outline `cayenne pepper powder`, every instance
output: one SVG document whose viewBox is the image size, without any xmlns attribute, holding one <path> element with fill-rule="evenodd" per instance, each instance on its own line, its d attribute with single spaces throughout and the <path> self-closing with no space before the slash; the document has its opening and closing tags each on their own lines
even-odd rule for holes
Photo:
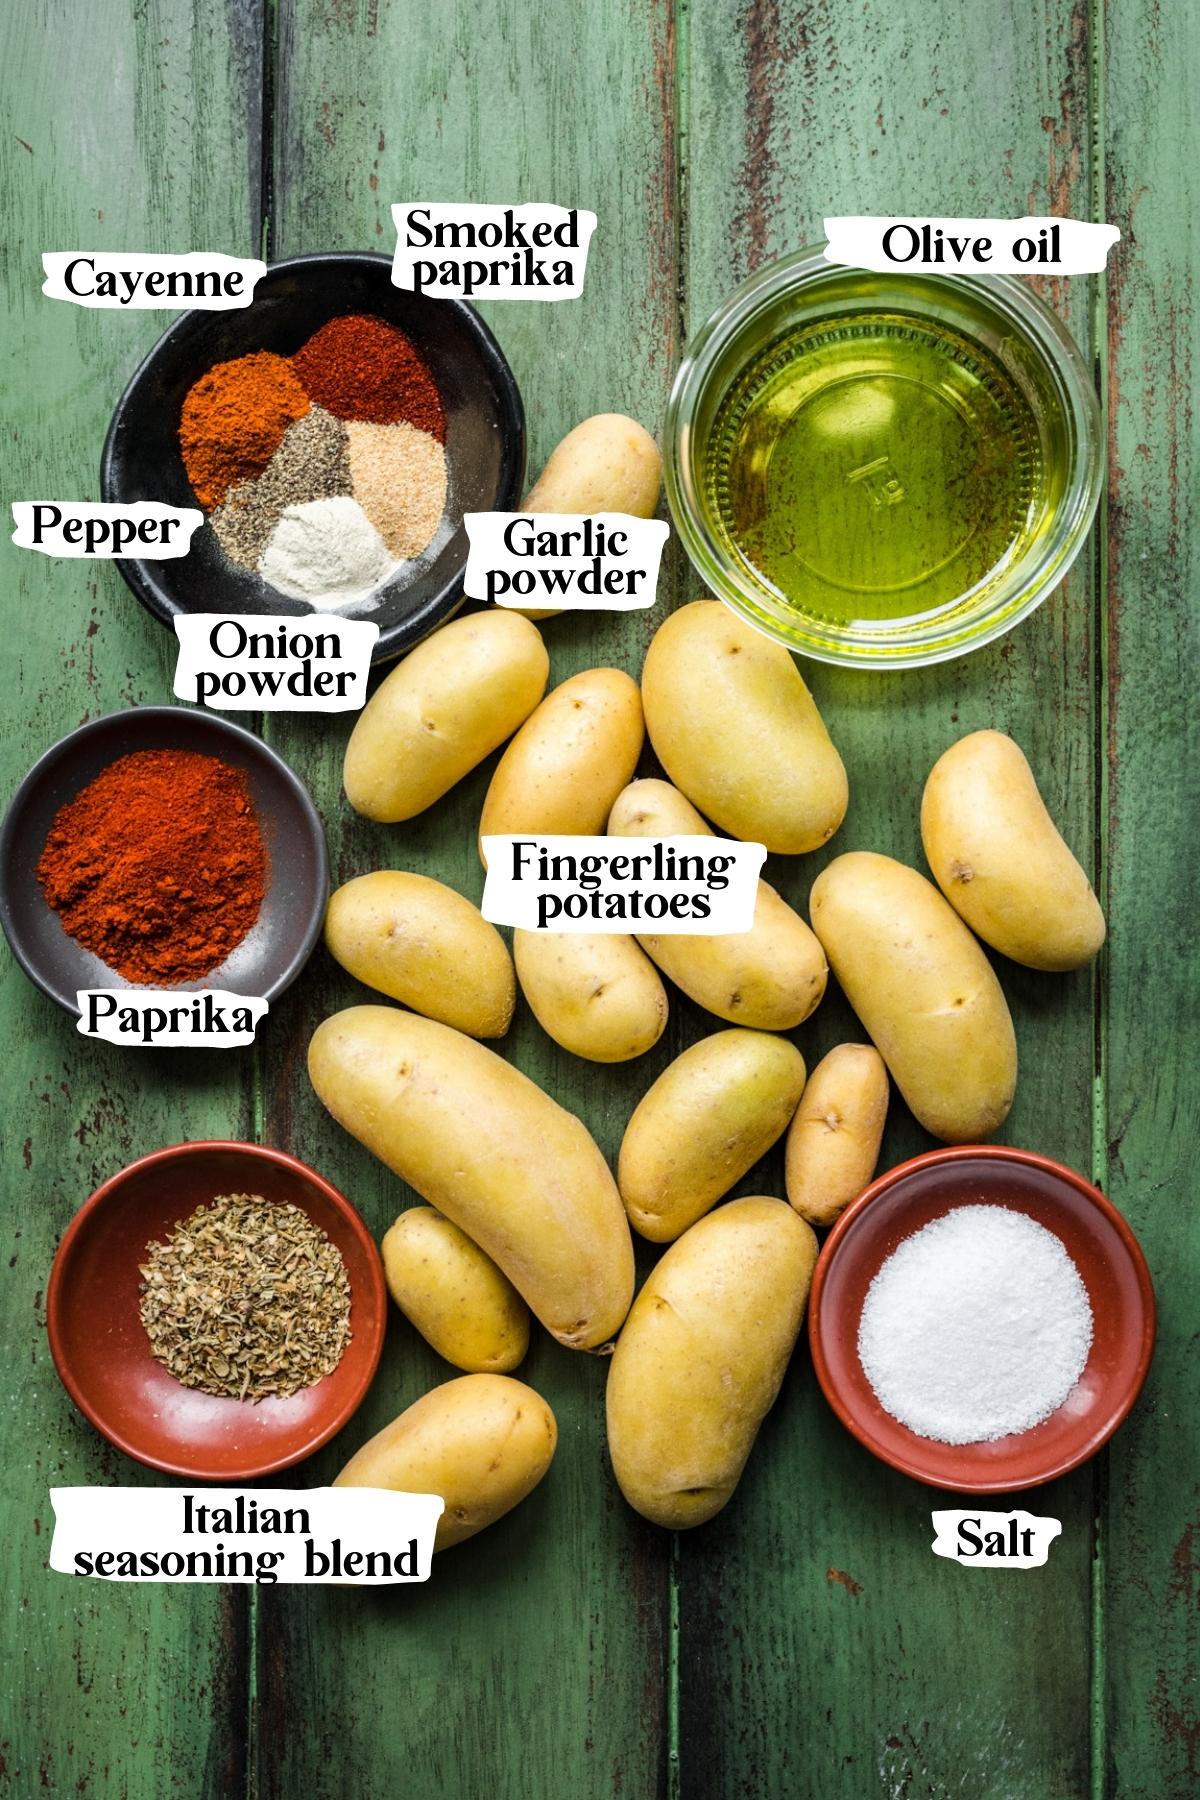
<svg viewBox="0 0 1200 1800">
<path fill-rule="evenodd" d="M 222 964 L 255 924 L 265 892 L 268 862 L 245 771 L 192 751 L 156 750 L 132 753 L 116 760 L 56 814 L 36 871 L 47 901 L 71 936 L 130 983 L 170 986 L 201 978 Z"/>
<path fill-rule="evenodd" d="M 379 317 L 351 314 L 332 319 L 312 336 L 293 358 L 295 370 L 312 400 L 340 419 L 382 424 L 407 422 L 444 444 L 447 424 L 440 394 L 426 363 L 403 332 Z"/>
<path fill-rule="evenodd" d="M 291 424 L 306 414 L 311 402 L 289 359 L 264 351 L 214 365 L 194 383 L 183 402 L 179 436 L 187 477 L 202 507 L 208 512 L 219 505 L 232 485 L 258 475 L 267 466 Z"/>
</svg>

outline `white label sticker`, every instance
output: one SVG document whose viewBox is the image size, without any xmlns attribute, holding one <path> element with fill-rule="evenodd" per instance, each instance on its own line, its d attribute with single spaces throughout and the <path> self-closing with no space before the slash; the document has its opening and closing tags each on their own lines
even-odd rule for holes
<svg viewBox="0 0 1200 1800">
<path fill-rule="evenodd" d="M 331 623 L 320 614 L 297 616 L 196 614 L 176 614 L 173 622 L 179 644 L 173 691 L 178 698 L 221 710 L 330 713 L 358 710 L 365 704 L 371 653 L 380 633 L 377 623 L 339 619 Z"/>
<path fill-rule="evenodd" d="M 469 597 L 513 608 L 624 611 L 651 607 L 655 602 L 660 560 L 669 529 L 666 522 L 616 513 L 586 515 L 488 512 L 463 515 L 470 545 L 465 574 L 465 592 Z"/>
<path fill-rule="evenodd" d="M 705 835 L 640 840 L 635 849 L 629 840 L 598 836 L 489 834 L 481 840 L 488 868 L 480 910 L 489 922 L 531 930 L 584 933 L 651 932 L 656 935 L 732 935 L 749 931 L 753 925 L 759 874 L 766 855 L 765 846 Z"/>
<path fill-rule="evenodd" d="M 97 988 L 76 991 L 80 1016 L 76 1026 L 81 1035 L 124 1046 L 240 1048 L 253 1043 L 257 1024 L 268 1014 L 268 1000 L 217 989 L 181 994 L 178 989 L 158 990 L 147 988 Z"/>
<path fill-rule="evenodd" d="M 578 298 L 582 292 L 590 240 L 597 221 L 593 212 L 550 204 L 498 205 L 483 204 L 403 203 L 390 208 L 397 233 L 391 281 L 400 288 L 445 298 L 529 299 L 551 301 Z"/>
<path fill-rule="evenodd" d="M 823 220 L 828 242 L 823 256 L 831 263 L 882 272 L 898 269 L 943 273 L 1078 274 L 1103 272 L 1109 250 L 1121 238 L 1119 229 L 1113 225 L 1046 216 L 1003 219 L 841 216 Z"/>
<path fill-rule="evenodd" d="M 233 257 L 216 252 L 195 252 L 183 255 L 73 251 L 43 253 L 44 280 L 42 294 L 89 308 L 232 310 L 250 306 L 257 282 L 267 273 L 265 261 Z"/>
<path fill-rule="evenodd" d="M 992 1568 L 1036 1568 L 1046 1565 L 1051 1544 L 1062 1532 L 1061 1522 L 1055 1518 L 1038 1516 L 1019 1510 L 1008 1513 L 954 1509 L 934 1512 L 931 1516 L 936 1535 L 932 1546 L 935 1555 L 969 1566 Z"/>
<path fill-rule="evenodd" d="M 257 1584 L 292 1583 L 378 1585 L 423 1582 L 429 1577 L 435 1531 L 444 1506 L 441 1496 L 366 1488 L 266 1489 L 78 1486 L 50 1489 L 55 1525 L 48 1566 L 63 1574 L 119 1581 Z"/>
<path fill-rule="evenodd" d="M 11 503 L 14 521 L 13 544 L 56 557 L 107 559 L 126 557 L 154 561 L 177 558 L 187 554 L 192 535 L 205 521 L 199 508 L 179 508 L 156 502 L 117 504 L 68 501 L 29 501 Z"/>
</svg>

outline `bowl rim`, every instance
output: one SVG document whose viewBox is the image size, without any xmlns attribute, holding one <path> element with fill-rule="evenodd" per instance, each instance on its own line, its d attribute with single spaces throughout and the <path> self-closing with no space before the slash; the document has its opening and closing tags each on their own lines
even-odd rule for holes
<svg viewBox="0 0 1200 1800">
<path fill-rule="evenodd" d="M 688 339 L 668 396 L 663 430 L 664 481 L 670 513 L 693 568 L 714 594 L 754 628 L 795 654 L 854 670 L 885 673 L 957 659 L 1008 633 L 1032 613 L 1063 580 L 1086 544 L 1104 491 L 1103 418 L 1093 375 L 1068 327 L 1020 276 L 914 271 L 921 280 L 950 290 L 971 289 L 1017 324 L 1062 391 L 1076 444 L 1074 466 L 1064 498 L 1060 527 L 1025 584 L 1007 602 L 989 609 L 967 639 L 932 620 L 919 638 L 897 644 L 882 637 L 856 641 L 839 628 L 840 642 L 805 629 L 788 636 L 772 615 L 755 584 L 730 565 L 693 502 L 689 465 L 692 416 L 709 376 L 712 356 L 743 332 L 756 313 L 792 286 L 808 287 L 843 272 L 885 278 L 879 273 L 825 260 L 823 239 L 768 261 L 734 289 Z"/>
<path fill-rule="evenodd" d="M 1090 1460 L 1107 1444 L 1131 1412 L 1144 1386 L 1155 1346 L 1157 1314 L 1154 1286 L 1144 1254 L 1129 1222 L 1101 1190 L 1069 1166 L 1040 1153 L 1008 1145 L 966 1144 L 945 1147 L 914 1156 L 877 1177 L 837 1218 L 822 1247 L 814 1272 L 808 1310 L 808 1337 L 814 1367 L 824 1397 L 844 1427 L 877 1459 L 922 1484 L 942 1491 L 972 1495 L 1017 1493 L 1054 1481 Z M 845 1403 L 832 1377 L 823 1347 L 821 1302 L 829 1269 L 855 1220 L 878 1198 L 903 1179 L 929 1168 L 969 1159 L 1014 1164 L 1038 1170 L 1068 1184 L 1100 1211 L 1122 1239 L 1138 1284 L 1143 1307 L 1143 1326 L 1137 1366 L 1128 1389 L 1102 1429 L 1077 1451 L 1052 1462 L 1032 1482 L 982 1478 L 954 1484 L 931 1476 L 917 1458 L 883 1451 L 859 1425 L 857 1413 Z"/>
<path fill-rule="evenodd" d="M 272 1147 L 233 1139 L 204 1139 L 174 1144 L 140 1156 L 104 1181 L 79 1207 L 63 1234 L 51 1265 L 46 1296 L 48 1342 L 56 1371 L 74 1405 L 100 1435 L 133 1460 L 159 1471 L 188 1479 L 238 1484 L 280 1472 L 312 1456 L 344 1428 L 363 1402 L 377 1372 L 383 1349 L 387 1324 L 387 1292 L 381 1257 L 372 1235 L 355 1206 L 319 1172 L 290 1153 Z M 67 1264 L 86 1222 L 116 1194 L 129 1177 L 144 1170 L 214 1151 L 233 1152 L 301 1174 L 318 1189 L 347 1222 L 363 1250 L 377 1322 L 364 1375 L 330 1419 L 320 1427 L 303 1447 L 284 1455 L 268 1457 L 232 1477 L 225 1471 L 207 1473 L 190 1464 L 154 1455 L 134 1447 L 123 1434 L 106 1423 L 78 1385 L 66 1353 L 62 1317 Z"/>
<path fill-rule="evenodd" d="M 524 403 L 513 371 L 491 328 L 467 301 L 413 294 L 414 301 L 452 310 L 462 331 L 473 338 L 495 381 L 499 397 L 500 474 L 494 510 L 510 510 L 518 501 L 525 474 L 527 437 Z M 119 503 L 115 471 L 116 442 L 127 410 L 161 353 L 199 327 L 197 322 L 210 318 L 210 309 L 191 308 L 178 314 L 139 361 L 116 402 L 103 444 L 100 463 L 100 496 L 105 503 Z M 406 653 L 442 624 L 454 617 L 464 604 L 465 556 L 462 566 L 448 577 L 418 612 L 381 627 L 370 658 L 373 666 Z M 188 616 L 188 610 L 175 603 L 156 577 L 157 563 L 142 559 L 116 558 L 111 561 L 139 602 L 169 630 L 176 616 Z M 256 287 L 268 282 L 273 275 L 320 267 L 391 269 L 392 257 L 375 251 L 325 251 L 300 254 L 271 262 Z"/>
<path fill-rule="evenodd" d="M 0 928 L 18 965 L 37 988 L 72 1017 L 81 1017 L 76 1001 L 57 991 L 26 953 L 16 934 L 11 895 L 12 847 L 22 809 L 46 769 L 68 752 L 70 746 L 118 720 L 135 716 L 149 720 L 165 716 L 200 717 L 218 731 L 248 745 L 283 776 L 294 792 L 316 849 L 320 880 L 312 899 L 310 920 L 300 945 L 290 962 L 260 996 L 271 1004 L 291 986 L 312 955 L 322 931 L 330 889 L 329 853 L 321 818 L 303 782 L 278 751 L 257 734 L 212 710 L 183 705 L 151 704 L 114 709 L 76 727 L 46 748 L 31 766 L 12 795 L 0 826 Z M 117 983 L 135 992 L 144 984 Z M 180 988 L 181 993 L 201 991 L 193 988 Z"/>
</svg>

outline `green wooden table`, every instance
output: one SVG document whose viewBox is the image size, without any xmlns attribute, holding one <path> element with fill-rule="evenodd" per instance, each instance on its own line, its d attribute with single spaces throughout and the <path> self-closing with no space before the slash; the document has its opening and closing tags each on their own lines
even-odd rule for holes
<svg viewBox="0 0 1200 1800">
<path fill-rule="evenodd" d="M 1142 1234 L 1162 1303 L 1158 1351 L 1145 1397 L 1106 1455 L 1033 1499 L 1064 1523 L 1047 1567 L 1031 1574 L 971 1572 L 930 1555 L 932 1493 L 879 1466 L 837 1426 L 800 1352 L 733 1505 L 712 1526 L 673 1542 L 628 1511 L 610 1479 L 602 1433 L 603 1364 L 539 1340 L 522 1373 L 553 1402 L 562 1435 L 552 1477 L 508 1521 L 442 1560 L 425 1588 L 367 1591 L 101 1586 L 47 1572 L 51 1483 L 153 1481 L 94 1436 L 61 1391 L 46 1348 L 42 1296 L 56 1240 L 87 1192 L 133 1156 L 184 1137 L 244 1135 L 296 1151 L 340 1184 L 381 1232 L 407 1196 L 320 1111 L 303 1072 L 308 1031 L 357 990 L 320 952 L 249 1054 L 140 1055 L 90 1043 L 5 960 L 5 1648 L 0 1790 L 19 1796 L 285 1796 L 299 1800 L 653 1800 L 942 1800 L 1180 1800 L 1200 1790 L 1200 1591 L 1196 1382 L 1197 757 L 1194 381 L 1200 200 L 1195 131 L 1196 8 L 1183 1 L 970 0 L 960 7 L 734 0 L 609 0 L 605 5 L 435 0 L 39 0 L 5 9 L 0 180 L 7 207 L 4 499 L 91 495 L 112 402 L 165 315 L 83 311 L 41 297 L 41 251 L 75 248 L 282 254 L 391 245 L 395 199 L 552 200 L 600 215 L 582 301 L 486 309 L 523 385 L 535 464 L 586 413 L 626 409 L 656 429 L 682 341 L 732 285 L 766 258 L 817 237 L 826 212 L 1061 213 L 1114 220 L 1125 234 L 1106 277 L 1047 284 L 1094 366 L 1109 407 L 1109 489 L 1090 552 L 1037 616 L 988 651 L 919 675 L 810 677 L 852 777 L 852 810 L 834 848 L 874 847 L 918 863 L 917 806 L 925 772 L 950 740 L 985 724 L 1013 732 L 1107 900 L 1111 939 L 1096 971 L 1057 979 L 1004 969 L 1021 1041 L 1022 1081 L 1003 1139 L 1060 1157 L 1099 1180 Z M 106 565 L 52 561 L 3 544 L 5 790 L 66 729 L 113 708 L 169 699 L 174 645 Z M 482 883 L 473 840 L 487 767 L 425 818 L 389 831 L 350 816 L 339 792 L 345 721 L 300 717 L 263 726 L 321 805 L 337 879 L 388 863 L 434 872 L 477 900 Z M 597 1069 L 556 1050 L 523 1007 L 504 1051 L 579 1112 L 611 1154 L 637 1093 L 708 1022 L 675 997 L 669 1038 L 641 1065 Z M 398 1318 L 375 1389 L 352 1428 L 296 1478 L 325 1481 L 353 1445 L 449 1372 Z M 549 622 L 554 680 L 598 662 L 638 669 L 652 621 L 618 614 Z M 847 1009 L 832 997 L 797 1037 L 811 1058 L 851 1030 Z M 884 1152 L 893 1163 L 927 1142 L 896 1104 Z M 821 857 L 768 871 L 800 905 Z M 676 545 L 662 586 L 672 599 L 697 592 Z M 775 1159 L 745 1189 L 780 1182 Z"/>
</svg>

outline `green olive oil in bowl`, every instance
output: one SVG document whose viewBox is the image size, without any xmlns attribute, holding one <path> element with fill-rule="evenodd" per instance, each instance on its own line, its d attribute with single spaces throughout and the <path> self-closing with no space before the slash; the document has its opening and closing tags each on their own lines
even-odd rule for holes
<svg viewBox="0 0 1200 1800">
<path fill-rule="evenodd" d="M 833 267 L 815 250 L 773 265 L 736 293 L 702 331 L 678 373 L 667 422 L 668 493 L 685 546 L 715 593 L 789 647 L 833 661 L 896 666 L 941 660 L 993 638 L 1031 610 L 1061 577 L 1084 539 L 1097 503 L 1100 479 L 1098 407 L 1081 358 L 1058 321 L 1020 281 L 872 273 Z"/>
</svg>

